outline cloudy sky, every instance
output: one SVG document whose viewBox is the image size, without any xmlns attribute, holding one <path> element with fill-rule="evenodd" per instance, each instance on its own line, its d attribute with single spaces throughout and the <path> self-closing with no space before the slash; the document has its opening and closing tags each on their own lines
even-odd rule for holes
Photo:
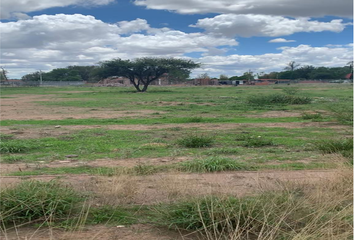
<svg viewBox="0 0 354 240">
<path fill-rule="evenodd" d="M 207 73 L 214 78 L 224 73 L 229 76 L 240 75 L 249 70 L 258 73 L 262 72 L 281 71 L 290 60 L 305 65 L 336 67 L 345 66 L 353 57 L 353 0 L 347 0 L 183 0 L 31 0 L 1 0 L 1 20 L 0 24 L 1 34 L 1 66 L 8 70 L 9 78 L 19 78 L 28 73 L 40 70 L 45 71 L 71 65 L 92 65 L 104 60 L 109 60 L 113 58 L 132 59 L 140 57 L 164 57 L 187 58 L 202 63 L 202 68 L 193 71 L 192 77 L 202 73 Z"/>
</svg>

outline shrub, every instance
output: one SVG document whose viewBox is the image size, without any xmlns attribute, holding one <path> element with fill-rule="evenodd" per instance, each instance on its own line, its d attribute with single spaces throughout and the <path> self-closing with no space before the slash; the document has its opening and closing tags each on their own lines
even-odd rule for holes
<svg viewBox="0 0 354 240">
<path fill-rule="evenodd" d="M 61 217 L 67 217 L 68 214 L 73 211 L 75 204 L 79 202 L 81 199 L 77 193 L 71 188 L 56 181 L 43 182 L 30 180 L 31 181 L 25 181 L 12 188 L 8 188 L 1 191 L 0 211 L 1 215 L 0 222 L 6 225 L 12 223 L 18 223 L 29 222 L 41 219 L 42 220 L 47 220 L 49 219 L 54 220 Z"/>
<path fill-rule="evenodd" d="M 298 104 L 307 104 L 311 103 L 311 98 L 307 97 L 296 96 L 280 94 L 274 94 L 270 95 L 264 95 L 252 96 L 248 97 L 247 102 L 252 105 L 260 106 L 271 105 L 277 105 Z"/>
<path fill-rule="evenodd" d="M 215 172 L 219 171 L 236 170 L 250 170 L 251 168 L 252 167 L 244 163 L 242 163 L 230 158 L 216 157 L 207 157 L 209 158 L 200 159 L 196 159 L 189 161 L 182 162 L 180 165 L 180 169 L 185 171 L 196 172 Z"/>
<path fill-rule="evenodd" d="M 197 148 L 210 147 L 214 143 L 214 139 L 212 137 L 201 135 L 194 134 L 192 135 L 188 135 L 178 140 L 177 141 L 178 144 L 183 147 L 192 148 Z"/>
</svg>

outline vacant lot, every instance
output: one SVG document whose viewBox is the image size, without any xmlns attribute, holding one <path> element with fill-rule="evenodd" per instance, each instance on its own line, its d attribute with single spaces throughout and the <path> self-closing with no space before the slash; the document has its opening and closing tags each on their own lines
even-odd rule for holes
<svg viewBox="0 0 354 240">
<path fill-rule="evenodd" d="M 130 88 L 89 88 L 85 87 L 57 88 L 1 88 L 1 186 L 4 192 L 29 183 L 29 188 L 36 189 L 30 184 L 54 183 L 61 187 L 69 188 L 78 194 L 76 203 L 65 200 L 72 207 L 68 212 L 63 208 L 60 216 L 55 215 L 59 202 L 48 211 L 41 205 L 43 215 L 26 219 L 26 213 L 18 217 L 14 208 L 20 204 L 9 205 L 5 196 L 0 205 L 2 226 L 1 236 L 5 239 L 247 239 L 346 239 L 351 236 L 351 185 L 346 183 L 351 180 L 352 158 L 352 110 L 353 94 L 351 85 L 340 84 L 304 85 L 245 86 L 238 87 L 156 87 L 145 93 L 136 93 Z M 223 206 L 223 212 L 234 212 L 227 207 L 245 209 L 251 201 L 252 212 L 242 215 L 214 218 L 220 209 L 214 206 Z M 285 210 L 273 218 L 269 213 L 260 218 L 254 212 L 275 212 L 271 206 L 262 203 L 263 208 L 257 208 L 262 201 L 271 202 L 280 209 L 283 205 Z M 336 205 L 329 209 L 325 202 L 320 210 L 316 209 L 329 197 Z M 323 216 L 319 213 L 332 211 L 333 216 Z M 193 205 L 197 206 L 193 214 L 189 213 Z M 10 199 L 19 196 L 3 194 Z M 31 204 L 21 202 L 24 209 Z M 212 198 L 211 205 L 202 208 Z M 29 201 L 35 201 L 26 195 Z M 339 198 L 336 203 L 333 196 Z"/>
</svg>

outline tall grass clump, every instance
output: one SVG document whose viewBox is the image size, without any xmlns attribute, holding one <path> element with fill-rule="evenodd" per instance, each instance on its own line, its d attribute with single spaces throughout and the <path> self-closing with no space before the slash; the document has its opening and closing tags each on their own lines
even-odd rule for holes
<svg viewBox="0 0 354 240">
<path fill-rule="evenodd" d="M 286 105 L 307 104 L 311 103 L 312 99 L 308 97 L 296 96 L 292 95 L 278 94 L 272 94 L 270 95 L 253 95 L 248 97 L 247 99 L 247 103 L 254 106 L 278 105 Z"/>
<path fill-rule="evenodd" d="M 336 239 L 351 239 L 353 234 L 352 201 L 352 171 L 347 169 L 340 172 L 334 178 L 315 183 L 297 184 L 284 183 L 276 190 L 264 192 L 258 195 L 237 198 L 228 196 L 212 196 L 158 206 L 156 210 L 157 220 L 174 229 L 196 231 L 203 235 L 205 239 L 216 240 L 250 240 L 254 239 L 265 240 Z"/>
<path fill-rule="evenodd" d="M 212 146 L 214 142 L 214 138 L 209 136 L 195 134 L 191 134 L 183 137 L 177 140 L 177 144 L 183 147 L 190 148 L 199 148 L 208 147 Z"/>
<path fill-rule="evenodd" d="M 232 170 L 250 170 L 251 168 L 252 167 L 246 164 L 230 158 L 221 157 L 213 156 L 215 157 L 211 157 L 200 159 L 196 159 L 188 161 L 185 161 L 180 164 L 179 169 L 183 171 L 196 172 L 214 172 Z"/>
<path fill-rule="evenodd" d="M 351 163 L 353 159 L 353 138 L 346 138 L 344 139 L 322 140 L 315 143 L 315 148 L 321 151 L 322 153 L 327 154 L 339 153 L 340 154 L 347 158 L 351 159 Z"/>
<path fill-rule="evenodd" d="M 39 147 L 36 143 L 31 141 L 17 140 L 2 140 L 0 143 L 0 153 L 24 153 L 29 151 L 30 150 L 35 149 Z"/>
<path fill-rule="evenodd" d="M 82 200 L 80 196 L 70 187 L 56 181 L 45 182 L 30 180 L 21 182 L 17 186 L 1 190 L 0 197 L 1 198 L 0 205 L 0 220 L 2 227 L 10 224 L 25 223 L 30 223 L 38 220 L 45 221 L 55 221 L 56 219 L 67 218 L 69 214 L 73 212 L 76 204 Z"/>
</svg>

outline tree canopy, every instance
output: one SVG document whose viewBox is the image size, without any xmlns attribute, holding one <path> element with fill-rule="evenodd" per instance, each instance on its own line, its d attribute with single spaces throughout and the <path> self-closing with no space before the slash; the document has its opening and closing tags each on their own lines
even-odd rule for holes
<svg viewBox="0 0 354 240">
<path fill-rule="evenodd" d="M 200 64 L 196 63 L 191 60 L 178 59 L 168 58 L 150 58 L 146 57 L 144 58 L 140 58 L 133 60 L 128 60 L 116 59 L 105 61 L 100 63 L 100 69 L 99 73 L 100 77 L 118 76 L 127 77 L 134 86 L 138 92 L 145 92 L 150 84 L 154 81 L 160 78 L 165 74 L 168 74 L 189 76 L 191 69 L 200 67 Z"/>
</svg>

